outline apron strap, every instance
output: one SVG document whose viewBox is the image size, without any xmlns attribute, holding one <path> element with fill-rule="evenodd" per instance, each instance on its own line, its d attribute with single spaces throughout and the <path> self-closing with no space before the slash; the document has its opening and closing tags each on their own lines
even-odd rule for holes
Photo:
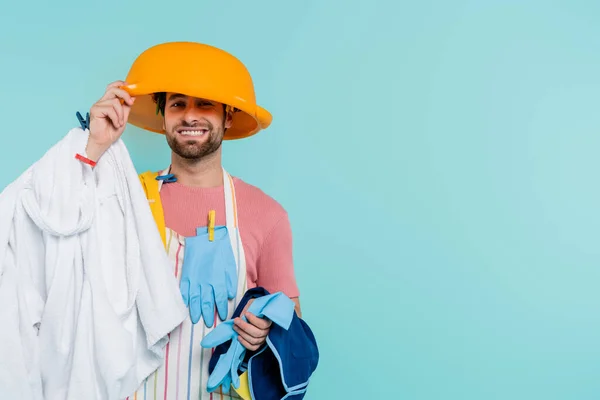
<svg viewBox="0 0 600 400">
<path fill-rule="evenodd" d="M 223 180 L 225 199 L 226 223 L 227 228 L 232 232 L 236 232 L 238 227 L 237 204 L 236 200 L 234 184 L 233 179 L 223 167 Z"/>
</svg>

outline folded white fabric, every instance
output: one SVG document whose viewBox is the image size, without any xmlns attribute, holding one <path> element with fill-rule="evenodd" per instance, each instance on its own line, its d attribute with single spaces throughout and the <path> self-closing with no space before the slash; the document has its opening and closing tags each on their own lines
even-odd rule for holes
<svg viewBox="0 0 600 400">
<path fill-rule="evenodd" d="M 85 155 L 88 132 L 78 128 L 72 130 L 39 160 L 0 193 L 0 360 L 0 391 L 2 398 L 35 400 L 92 399 L 123 399 L 138 388 L 142 381 L 163 362 L 167 335 L 186 318 L 187 312 L 136 171 L 124 143 L 120 139 L 105 153 L 94 168 L 76 159 L 75 153 Z"/>
</svg>

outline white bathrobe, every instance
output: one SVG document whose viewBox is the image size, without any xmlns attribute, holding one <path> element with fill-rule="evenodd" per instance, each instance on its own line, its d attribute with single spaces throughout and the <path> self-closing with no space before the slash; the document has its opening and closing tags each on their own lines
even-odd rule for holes
<svg viewBox="0 0 600 400">
<path fill-rule="evenodd" d="M 125 146 L 121 140 L 112 145 L 94 168 L 76 159 L 75 153 L 84 155 L 88 132 L 78 128 L 72 130 L 40 159 L 0 193 L 0 398 L 13 400 L 120 399 L 135 391 L 147 376 L 162 364 L 168 334 L 186 318 L 187 312 L 138 176 Z"/>
</svg>

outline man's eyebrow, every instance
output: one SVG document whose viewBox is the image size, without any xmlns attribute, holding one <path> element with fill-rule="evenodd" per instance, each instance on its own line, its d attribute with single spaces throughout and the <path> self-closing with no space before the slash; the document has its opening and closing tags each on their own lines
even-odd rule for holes
<svg viewBox="0 0 600 400">
<path fill-rule="evenodd" d="M 171 101 L 177 99 L 182 99 L 188 97 L 182 94 L 175 93 L 170 96 L 169 97 L 169 101 Z"/>
</svg>

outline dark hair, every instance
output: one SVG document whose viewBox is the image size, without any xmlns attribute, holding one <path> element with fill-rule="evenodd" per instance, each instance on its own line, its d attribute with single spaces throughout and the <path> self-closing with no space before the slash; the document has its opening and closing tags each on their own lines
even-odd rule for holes
<svg viewBox="0 0 600 400">
<path fill-rule="evenodd" d="M 156 93 L 152 94 L 153 101 L 157 104 L 156 113 L 157 115 L 159 111 L 164 118 L 165 107 L 166 101 L 166 93 L 164 92 L 160 92 Z"/>
</svg>

